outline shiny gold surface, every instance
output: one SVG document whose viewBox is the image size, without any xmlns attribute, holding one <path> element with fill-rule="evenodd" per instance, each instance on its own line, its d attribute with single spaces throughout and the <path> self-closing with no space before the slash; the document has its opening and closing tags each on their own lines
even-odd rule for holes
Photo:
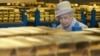
<svg viewBox="0 0 100 56">
<path fill-rule="evenodd" d="M 37 55 L 41 56 L 42 54 L 43 56 L 46 55 L 50 55 L 48 56 L 52 55 L 56 56 L 63 55 L 76 56 L 74 55 L 79 56 L 85 55 L 87 56 L 91 56 L 95 54 L 90 51 L 97 53 L 100 48 L 100 29 L 98 28 L 91 28 L 85 29 L 82 31 L 71 32 L 67 32 L 63 30 L 59 29 L 53 29 L 48 27 L 40 26 L 38 27 L 18 27 L 4 28 L 0 28 L 0 49 L 3 49 L 1 50 L 0 51 L 0 55 L 7 56 L 10 56 L 14 54 L 14 55 L 21 56 Z M 11 52 L 15 51 L 17 52 L 13 53 Z M 99 53 L 98 55 L 100 55 Z M 5 55 L 4 54 L 5 52 Z M 32 54 L 33 53 L 35 54 Z"/>
</svg>

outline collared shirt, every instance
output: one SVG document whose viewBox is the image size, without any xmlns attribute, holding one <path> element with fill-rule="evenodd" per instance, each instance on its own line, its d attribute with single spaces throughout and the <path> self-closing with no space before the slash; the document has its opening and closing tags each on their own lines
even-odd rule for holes
<svg viewBox="0 0 100 56">
<path fill-rule="evenodd" d="M 74 18 L 73 19 L 73 20 L 71 24 L 68 28 L 65 29 L 66 31 L 72 31 L 72 28 L 76 22 L 78 22 L 80 27 L 83 29 L 88 28 L 86 25 L 78 21 Z M 57 28 L 62 29 L 64 29 L 63 26 L 61 24 L 57 26 Z"/>
</svg>

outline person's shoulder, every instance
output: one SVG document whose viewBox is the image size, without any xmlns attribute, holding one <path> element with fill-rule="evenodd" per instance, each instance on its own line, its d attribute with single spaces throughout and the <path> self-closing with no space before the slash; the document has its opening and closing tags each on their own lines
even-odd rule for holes
<svg viewBox="0 0 100 56">
<path fill-rule="evenodd" d="M 79 22 L 79 25 L 83 28 L 87 28 L 89 27 L 81 22 Z"/>
<path fill-rule="evenodd" d="M 63 28 L 61 24 L 60 23 L 57 27 L 58 29 L 62 29 Z"/>
</svg>

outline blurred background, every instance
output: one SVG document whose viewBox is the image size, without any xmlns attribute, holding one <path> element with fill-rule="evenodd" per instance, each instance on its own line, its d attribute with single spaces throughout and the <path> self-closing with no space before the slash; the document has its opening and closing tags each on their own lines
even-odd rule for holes
<svg viewBox="0 0 100 56">
<path fill-rule="evenodd" d="M 20 26 L 24 25 L 29 26 L 36 26 L 40 25 L 41 27 L 41 25 L 46 26 L 50 26 L 50 28 L 53 23 L 54 23 L 58 25 L 59 23 L 57 19 L 55 19 L 55 10 L 57 3 L 61 2 L 62 1 L 67 1 L 65 0 L 1 0 L 0 3 L 0 26 L 2 27 L 13 26 L 15 24 L 16 26 Z M 74 8 L 76 10 L 74 15 L 77 19 L 78 20 L 82 22 L 90 27 L 100 27 L 100 1 L 98 0 L 85 0 L 87 1 L 81 0 L 69 0 L 71 3 L 72 8 Z M 38 16 L 37 16 L 34 14 L 38 14 Z M 37 8 L 38 12 L 36 10 Z M 94 23 L 96 24 L 93 24 Z"/>
</svg>

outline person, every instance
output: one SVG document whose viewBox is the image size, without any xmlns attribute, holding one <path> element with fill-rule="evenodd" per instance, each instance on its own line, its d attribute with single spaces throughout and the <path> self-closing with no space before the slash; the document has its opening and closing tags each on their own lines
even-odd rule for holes
<svg viewBox="0 0 100 56">
<path fill-rule="evenodd" d="M 82 29 L 88 28 L 86 25 L 80 22 L 75 19 L 74 14 L 75 11 L 72 7 L 71 9 L 71 5 L 69 1 L 63 1 L 58 4 L 57 5 L 56 11 L 55 12 L 55 16 L 60 22 L 60 24 L 56 27 L 62 29 L 69 31 L 72 31 L 72 28 L 75 24 L 75 22 L 76 24 L 77 22 Z"/>
</svg>

